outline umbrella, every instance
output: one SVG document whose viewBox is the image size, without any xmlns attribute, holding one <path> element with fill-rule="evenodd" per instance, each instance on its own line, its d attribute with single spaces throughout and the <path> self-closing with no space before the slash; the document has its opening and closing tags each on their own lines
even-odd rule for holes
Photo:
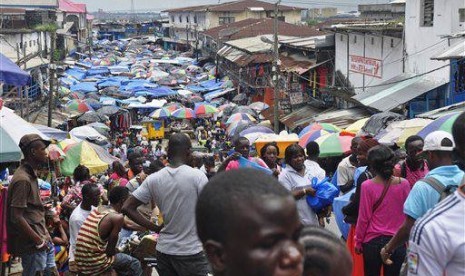
<svg viewBox="0 0 465 276">
<path fill-rule="evenodd" d="M 193 95 L 189 97 L 188 96 L 188 100 L 190 100 L 192 102 L 202 102 L 204 99 L 199 95 L 193 94 L 195 95 Z"/>
<path fill-rule="evenodd" d="M 76 120 L 79 122 L 85 122 L 89 123 L 96 122 L 104 122 L 108 120 L 107 116 L 106 116 L 94 111 L 88 111 L 83 114 Z"/>
<path fill-rule="evenodd" d="M 99 122 L 96 122 L 86 125 L 89 126 L 93 128 L 99 133 L 104 136 L 108 136 L 108 132 L 110 131 L 110 126 L 109 128 L 106 124 Z"/>
<path fill-rule="evenodd" d="M 160 108 L 151 113 L 149 116 L 156 119 L 165 118 L 169 118 L 171 116 L 171 112 L 166 108 Z"/>
<path fill-rule="evenodd" d="M 22 156 L 21 150 L 18 145 L 13 139 L 7 132 L 4 128 L 0 128 L 0 158 L 1 162 L 16 162 L 21 160 L 21 156 Z"/>
<path fill-rule="evenodd" d="M 178 109 L 185 107 L 181 104 L 177 102 L 172 102 L 167 104 L 163 107 L 167 109 L 171 112 L 171 113 Z"/>
<path fill-rule="evenodd" d="M 442 130 L 448 132 L 448 133 L 452 133 L 452 127 L 457 117 L 462 113 L 458 112 L 454 113 L 443 116 L 435 120 L 427 125 L 422 129 L 417 134 L 423 138 L 424 138 L 430 133 L 438 130 Z"/>
<path fill-rule="evenodd" d="M 247 99 L 247 98 L 246 94 L 243 93 L 241 94 L 236 95 L 233 99 L 234 102 L 239 102 Z"/>
<path fill-rule="evenodd" d="M 72 175 L 75 168 L 79 165 L 83 165 L 87 167 L 92 175 L 104 172 L 108 168 L 108 164 L 101 160 L 98 155 L 89 142 L 85 141 L 81 141 L 81 142 L 69 145 L 64 149 L 66 155 L 61 163 L 61 173 L 66 176 Z"/>
<path fill-rule="evenodd" d="M 320 137 L 331 133 L 323 129 L 319 129 L 321 130 L 312 130 L 306 133 L 299 138 L 299 145 L 304 148 L 306 147 L 309 142 L 314 141 Z"/>
<path fill-rule="evenodd" d="M 250 103 L 249 107 L 257 111 L 258 112 L 260 112 L 264 110 L 269 108 L 269 105 L 263 102 L 255 102 L 251 104 Z"/>
<path fill-rule="evenodd" d="M 175 110 L 171 115 L 176 118 L 181 119 L 191 119 L 196 117 L 194 112 L 192 109 L 188 108 L 182 108 Z"/>
<path fill-rule="evenodd" d="M 66 155 L 60 147 L 56 144 L 50 144 L 47 149 L 49 158 L 51 161 L 58 160 L 65 157 Z"/>
<path fill-rule="evenodd" d="M 78 141 L 73 139 L 66 139 L 62 141 L 58 144 L 60 148 L 64 151 L 66 151 L 67 147 L 68 147 L 77 143 L 78 143 Z"/>
<path fill-rule="evenodd" d="M 432 122 L 432 120 L 419 118 L 414 119 L 401 121 L 397 121 L 390 123 L 386 129 L 382 131 L 375 137 L 379 143 L 391 145 L 395 143 L 399 146 L 404 146 L 406 139 L 410 136 L 415 135 L 423 128 L 427 125 Z"/>
<path fill-rule="evenodd" d="M 239 133 L 241 132 L 252 125 L 252 122 L 251 122 L 247 120 L 240 120 L 231 123 L 226 130 L 227 133 L 230 137 L 236 135 L 234 134 Z"/>
<path fill-rule="evenodd" d="M 232 110 L 232 112 L 225 115 L 230 115 L 236 113 L 246 113 L 250 115 L 255 117 L 257 116 L 257 112 L 248 106 L 235 106 Z M 225 111 L 227 114 L 226 110 Z"/>
<path fill-rule="evenodd" d="M 82 113 L 92 110 L 93 110 L 91 106 L 84 101 L 82 100 L 75 99 L 70 101 L 66 104 L 66 108 L 71 111 L 76 111 Z"/>
<path fill-rule="evenodd" d="M 213 114 L 219 111 L 218 110 L 218 109 L 211 105 L 205 104 L 201 104 L 195 107 L 195 114 L 198 115 L 202 115 Z"/>
<path fill-rule="evenodd" d="M 346 131 L 354 133 L 358 133 L 363 127 L 365 124 L 369 119 L 370 118 L 364 118 L 359 120 L 358 120 L 347 127 L 345 129 Z"/>
<path fill-rule="evenodd" d="M 243 120 L 251 122 L 255 122 L 256 120 L 254 117 L 246 113 L 235 113 L 230 116 L 226 122 L 226 124 L 231 124 L 231 123 Z"/>
<path fill-rule="evenodd" d="M 25 85 L 29 82 L 31 77 L 30 74 L 23 70 L 17 65 L 5 56 L 0 53 L 0 62 L 1 66 L 0 71 L 0 82 L 8 84 L 14 86 L 21 86 Z"/>
<path fill-rule="evenodd" d="M 244 136 L 248 134 L 257 133 L 275 133 L 271 129 L 265 126 L 255 125 L 253 125 L 242 131 L 240 133 L 241 136 Z"/>
<path fill-rule="evenodd" d="M 71 92 L 73 93 L 69 94 L 69 98 L 70 97 L 74 99 L 83 99 L 85 97 L 84 94 L 83 94 L 79 92 Z"/>
<path fill-rule="evenodd" d="M 352 136 L 342 136 L 337 133 L 331 133 L 314 140 L 319 144 L 320 148 L 320 157 L 327 157 L 340 156 L 350 152 L 351 142 L 353 138 Z"/>
<path fill-rule="evenodd" d="M 90 126 L 86 125 L 74 128 L 69 132 L 72 137 L 75 137 L 79 139 L 88 139 L 100 141 L 107 140 L 107 138 L 99 133 L 97 130 Z"/>
<path fill-rule="evenodd" d="M 322 129 L 332 133 L 338 133 L 342 130 L 340 128 L 332 124 L 328 123 L 313 123 L 311 124 L 310 124 L 302 130 L 299 134 L 299 138 L 303 136 L 306 133 L 310 131 L 316 130 L 320 130 Z"/>
<path fill-rule="evenodd" d="M 115 114 L 121 110 L 122 109 L 118 107 L 113 105 L 108 105 L 104 106 L 97 111 L 100 115 L 110 116 Z"/>
</svg>

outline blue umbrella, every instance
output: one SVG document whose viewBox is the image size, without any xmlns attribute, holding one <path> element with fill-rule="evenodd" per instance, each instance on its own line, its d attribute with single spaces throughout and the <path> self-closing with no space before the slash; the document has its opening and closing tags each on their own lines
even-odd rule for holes
<svg viewBox="0 0 465 276">
<path fill-rule="evenodd" d="M 263 126 L 258 125 L 254 125 L 254 126 L 249 127 L 246 129 L 240 132 L 240 136 L 243 136 L 248 134 L 257 133 L 275 133 L 270 128 Z"/>
<path fill-rule="evenodd" d="M 30 75 L 26 72 L 22 70 L 19 66 L 14 63 L 4 55 L 0 53 L 0 82 L 16 86 L 22 86 L 28 83 L 30 79 Z"/>
</svg>

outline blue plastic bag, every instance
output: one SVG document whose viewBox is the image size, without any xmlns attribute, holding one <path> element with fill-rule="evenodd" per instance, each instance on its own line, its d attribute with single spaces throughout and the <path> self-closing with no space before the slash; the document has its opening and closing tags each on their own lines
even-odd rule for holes
<svg viewBox="0 0 465 276">
<path fill-rule="evenodd" d="M 321 182 L 318 182 L 317 178 L 312 178 L 312 186 L 316 191 L 315 196 L 307 196 L 306 198 L 307 204 L 311 207 L 314 212 L 318 213 L 322 211 L 326 207 L 330 206 L 333 202 L 335 197 L 338 196 L 339 192 L 338 188 L 333 185 L 332 183 L 328 182 L 328 178 L 323 179 Z"/>
<path fill-rule="evenodd" d="M 238 160 L 239 166 L 241 168 L 250 168 L 254 169 L 259 170 L 267 174 L 272 174 L 272 171 L 269 169 L 265 168 L 254 162 L 250 161 L 245 158 L 241 156 Z"/>
</svg>

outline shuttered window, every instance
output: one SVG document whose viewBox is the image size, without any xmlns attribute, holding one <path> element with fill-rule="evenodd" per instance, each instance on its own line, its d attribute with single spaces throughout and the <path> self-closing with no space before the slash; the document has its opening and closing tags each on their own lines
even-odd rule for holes
<svg viewBox="0 0 465 276">
<path fill-rule="evenodd" d="M 460 10 L 459 8 L 459 22 L 463 23 L 464 21 L 465 23 L 465 8 L 461 8 Z"/>
<path fill-rule="evenodd" d="M 434 0 L 422 0 L 421 3 L 422 3 L 421 8 L 421 26 L 426 27 L 430 27 L 434 25 Z"/>
</svg>

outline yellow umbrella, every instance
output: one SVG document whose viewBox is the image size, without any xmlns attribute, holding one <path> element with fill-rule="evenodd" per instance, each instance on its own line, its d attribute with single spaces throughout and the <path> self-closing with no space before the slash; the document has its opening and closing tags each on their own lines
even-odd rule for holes
<svg viewBox="0 0 465 276">
<path fill-rule="evenodd" d="M 70 145 L 65 149 L 66 156 L 61 164 L 61 170 L 63 175 L 72 175 L 75 168 L 79 165 L 83 165 L 87 167 L 92 175 L 94 175 L 103 172 L 108 168 L 108 164 L 101 160 L 97 153 L 91 145 L 87 141 L 83 141 L 78 143 Z"/>
<path fill-rule="evenodd" d="M 345 129 L 346 131 L 357 134 L 362 128 L 368 120 L 370 118 L 368 117 L 366 118 L 365 118 L 358 120 L 347 127 Z"/>
</svg>

